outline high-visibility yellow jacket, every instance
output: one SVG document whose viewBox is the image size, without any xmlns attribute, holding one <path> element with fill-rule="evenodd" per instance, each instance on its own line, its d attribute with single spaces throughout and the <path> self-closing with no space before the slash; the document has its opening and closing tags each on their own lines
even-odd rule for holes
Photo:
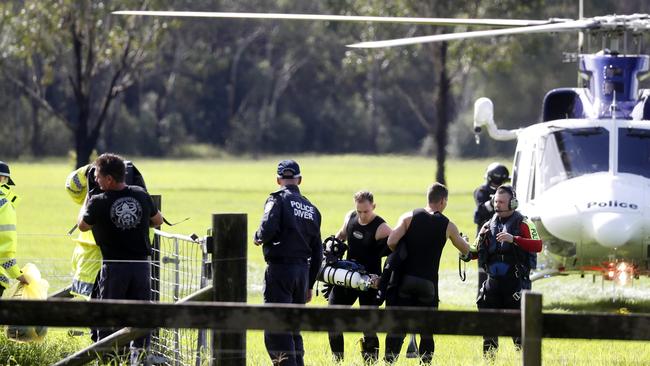
<svg viewBox="0 0 650 366">
<path fill-rule="evenodd" d="M 94 283 L 101 266 L 102 257 L 100 249 L 96 244 L 91 230 L 86 232 L 80 232 L 78 236 L 73 241 L 77 243 L 72 256 L 72 263 L 73 277 L 70 291 L 72 295 L 89 300 L 91 295 Z M 65 187 L 72 200 L 79 205 L 83 204 L 88 193 L 88 180 L 87 176 L 90 165 L 86 165 L 77 169 L 69 174 L 66 180 Z"/>
<path fill-rule="evenodd" d="M 66 180 L 66 190 L 69 194 L 75 203 L 81 205 L 84 201 L 88 191 L 88 187 L 87 172 L 89 165 L 85 165 L 70 173 Z"/>
<path fill-rule="evenodd" d="M 20 269 L 16 264 L 15 256 L 17 248 L 17 232 L 16 230 L 17 220 L 15 208 L 19 202 L 19 198 L 11 189 L 9 185 L 0 185 L 0 266 L 2 266 L 2 271 L 0 271 L 0 276 L 7 276 L 10 278 L 15 278 L 21 275 Z M 8 279 L 4 279 L 0 282 L 8 282 Z"/>
<path fill-rule="evenodd" d="M 80 205 L 83 204 L 88 192 L 88 185 L 87 172 L 90 165 L 88 164 L 70 173 L 66 180 L 66 190 L 74 202 Z M 77 243 L 88 245 L 96 245 L 92 231 L 81 232 L 75 240 Z"/>
</svg>

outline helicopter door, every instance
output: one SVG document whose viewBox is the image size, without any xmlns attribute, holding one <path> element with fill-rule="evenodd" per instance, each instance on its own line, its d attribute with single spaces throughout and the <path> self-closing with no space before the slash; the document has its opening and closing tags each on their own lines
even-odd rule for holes
<svg viewBox="0 0 650 366">
<path fill-rule="evenodd" d="M 535 171 L 534 147 L 531 149 L 530 141 L 525 141 L 521 140 L 518 144 L 514 159 L 512 184 L 517 194 L 520 203 L 528 202 L 534 195 L 533 191 L 534 187 L 534 169 Z"/>
</svg>

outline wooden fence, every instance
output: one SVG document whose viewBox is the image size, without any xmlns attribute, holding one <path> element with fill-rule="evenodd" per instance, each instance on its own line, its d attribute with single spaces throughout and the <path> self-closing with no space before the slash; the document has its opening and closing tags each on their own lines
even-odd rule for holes
<svg viewBox="0 0 650 366">
<path fill-rule="evenodd" d="M 236 303 L 198 303 L 167 304 L 120 300 L 82 302 L 63 300 L 37 301 L 2 301 L 0 308 L 0 324 L 21 325 L 41 325 L 61 327 L 93 327 L 174 328 L 212 328 L 225 334 L 242 333 L 249 329 L 279 331 L 364 331 L 443 334 L 476 336 L 487 334 L 505 336 L 523 335 L 523 365 L 541 365 L 541 338 L 575 338 L 600 339 L 650 340 L 650 315 L 570 314 L 541 313 L 541 294 L 525 293 L 522 311 L 439 311 L 421 308 L 379 309 L 370 307 L 350 308 L 342 306 L 317 307 L 296 305 L 255 305 Z M 245 365 L 245 346 L 236 358 L 231 355 L 217 364 L 230 365 Z"/>
<path fill-rule="evenodd" d="M 562 338 L 650 340 L 650 314 L 564 314 L 542 313 L 542 295 L 530 292 L 524 293 L 521 311 L 494 310 L 490 311 L 443 311 L 421 308 L 398 308 L 380 309 L 372 307 L 351 308 L 343 306 L 320 307 L 296 305 L 246 305 L 246 216 L 239 214 L 213 215 L 213 286 L 175 304 L 119 300 L 110 300 L 85 302 L 56 299 L 45 301 L 0 301 L 0 324 L 15 325 L 40 325 L 58 327 L 126 327 L 100 344 L 71 356 L 56 365 L 75 365 L 87 362 L 104 349 L 112 350 L 115 344 L 121 344 L 155 327 L 214 329 L 213 346 L 213 362 L 218 365 L 246 365 L 245 330 L 295 331 L 378 332 L 420 333 L 479 336 L 483 335 L 504 336 L 523 336 L 522 365 L 531 366 L 541 365 L 541 338 Z"/>
</svg>

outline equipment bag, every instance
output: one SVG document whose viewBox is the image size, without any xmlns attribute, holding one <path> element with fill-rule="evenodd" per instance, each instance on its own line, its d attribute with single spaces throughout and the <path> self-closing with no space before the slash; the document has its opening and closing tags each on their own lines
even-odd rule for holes
<svg viewBox="0 0 650 366">
<path fill-rule="evenodd" d="M 27 263 L 22 269 L 22 273 L 29 284 L 27 285 L 17 281 L 4 292 L 2 298 L 8 300 L 46 300 L 49 284 L 47 280 L 41 278 L 41 274 L 37 267 L 31 263 Z M 7 338 L 13 341 L 23 342 L 42 341 L 47 332 L 47 327 L 41 326 L 24 326 L 8 325 L 6 329 Z"/>
</svg>

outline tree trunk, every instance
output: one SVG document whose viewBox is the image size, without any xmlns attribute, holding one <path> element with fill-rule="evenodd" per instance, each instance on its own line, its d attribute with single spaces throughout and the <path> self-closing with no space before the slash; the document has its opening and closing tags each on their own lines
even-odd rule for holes
<svg viewBox="0 0 650 366">
<path fill-rule="evenodd" d="M 368 111 L 367 110 L 368 124 L 370 135 L 368 141 L 368 150 L 372 153 L 379 153 L 379 146 L 378 142 L 379 134 L 377 103 L 378 80 L 379 68 L 378 61 L 373 58 L 367 72 L 368 82 L 368 90 L 366 94 L 366 100 Z"/>
<path fill-rule="evenodd" d="M 31 148 L 33 156 L 40 157 L 44 155 L 44 149 L 42 144 L 41 137 L 42 128 L 40 118 L 40 107 L 39 103 L 35 100 L 31 98 L 32 120 Z"/>
<path fill-rule="evenodd" d="M 76 94 L 76 103 L 79 109 L 79 113 L 74 134 L 75 136 L 76 167 L 79 168 L 87 164 L 88 164 L 92 150 L 94 146 L 94 142 L 91 142 L 88 131 L 88 126 L 90 115 L 88 99 L 82 94 Z"/>
<path fill-rule="evenodd" d="M 446 148 L 448 137 L 449 114 L 450 82 L 447 70 L 447 42 L 442 42 L 440 46 L 440 70 L 438 95 L 437 102 L 438 122 L 435 131 L 437 169 L 436 174 L 436 181 L 446 185 L 445 174 Z"/>
</svg>

